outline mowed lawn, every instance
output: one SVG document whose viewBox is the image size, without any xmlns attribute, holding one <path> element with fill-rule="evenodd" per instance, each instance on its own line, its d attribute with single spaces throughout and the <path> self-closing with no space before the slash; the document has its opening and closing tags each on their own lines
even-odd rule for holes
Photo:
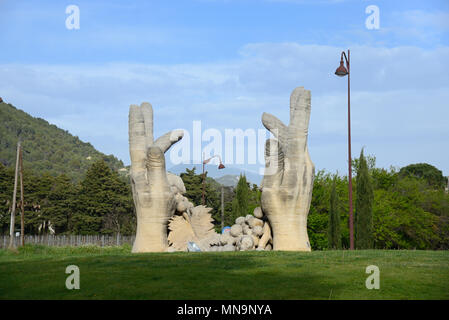
<svg viewBox="0 0 449 320">
<path fill-rule="evenodd" d="M 102 248 L 90 246 L 86 247 L 64 247 L 26 246 L 15 252 L 0 249 L 0 299 L 449 299 L 449 251 L 389 251 L 385 250 L 349 251 L 317 251 L 309 253 L 291 252 L 235 252 L 132 254 L 129 246 Z M 67 265 L 77 265 L 80 270 L 80 290 L 66 290 L 65 282 L 68 276 L 65 272 Z M 369 275 L 364 272 L 369 265 L 377 265 L 380 271 L 380 290 L 368 290 L 364 284 Z"/>
</svg>

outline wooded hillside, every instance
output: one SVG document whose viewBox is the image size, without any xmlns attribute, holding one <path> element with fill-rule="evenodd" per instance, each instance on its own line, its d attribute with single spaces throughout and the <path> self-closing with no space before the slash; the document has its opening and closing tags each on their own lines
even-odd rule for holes
<svg viewBox="0 0 449 320">
<path fill-rule="evenodd" d="M 16 155 L 16 148 L 19 138 L 22 142 L 25 169 L 30 169 L 36 173 L 42 174 L 46 173 L 54 176 L 65 173 L 70 179 L 79 182 L 89 167 L 95 162 L 102 159 L 113 169 L 117 170 L 123 167 L 123 162 L 112 155 L 106 155 L 98 151 L 89 143 L 83 142 L 78 137 L 71 135 L 68 131 L 63 130 L 41 118 L 35 118 L 7 103 L 0 103 L 0 163 L 6 166 L 14 166 Z"/>
</svg>

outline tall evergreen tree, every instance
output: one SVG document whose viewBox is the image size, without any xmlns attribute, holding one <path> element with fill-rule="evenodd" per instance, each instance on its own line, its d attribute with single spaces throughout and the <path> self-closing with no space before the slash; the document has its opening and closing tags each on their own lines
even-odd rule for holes
<svg viewBox="0 0 449 320">
<path fill-rule="evenodd" d="M 10 214 L 12 194 L 13 194 L 14 169 L 5 167 L 0 161 L 0 234 L 8 234 L 9 232 Z"/>
<path fill-rule="evenodd" d="M 235 197 L 233 201 L 233 216 L 234 220 L 237 217 L 241 216 L 245 216 L 250 213 L 249 212 L 249 206 L 248 208 L 249 200 L 249 187 L 245 175 L 240 175 L 240 176 L 236 189 L 236 193 Z"/>
<path fill-rule="evenodd" d="M 225 196 L 224 200 L 225 214 L 224 221 L 225 219 L 224 225 L 227 226 L 232 226 L 235 222 L 235 220 L 233 216 L 233 200 L 235 195 L 234 194 L 234 188 L 232 187 L 225 187 Z"/>
<path fill-rule="evenodd" d="M 51 222 L 56 234 L 67 233 L 71 228 L 71 220 L 75 205 L 78 191 L 75 185 L 71 184 L 71 179 L 64 174 L 54 178 L 51 185 L 51 189 L 48 193 L 48 199 L 42 209 L 42 213 L 41 215 L 45 221 L 51 221 Z"/>
<path fill-rule="evenodd" d="M 359 160 L 356 181 L 356 202 L 355 206 L 356 212 L 356 217 L 355 222 L 356 226 L 356 249 L 372 249 L 374 244 L 373 231 L 373 206 L 374 196 L 373 189 L 369 173 L 367 162 L 362 149 Z"/>
<path fill-rule="evenodd" d="M 249 194 L 248 199 L 248 210 L 250 214 L 252 214 L 255 208 L 261 206 L 261 191 L 258 186 L 259 185 L 253 184 L 252 185 L 251 189 L 248 184 L 248 190 Z"/>
<path fill-rule="evenodd" d="M 133 232 L 133 211 L 131 190 L 129 184 L 123 181 L 117 173 L 111 170 L 104 160 L 99 160 L 92 165 L 88 170 L 84 179 L 81 183 L 77 206 L 77 214 L 72 217 L 72 220 L 74 233 L 83 234 L 95 234 L 100 233 L 104 234 L 129 233 Z M 125 227 L 126 233 L 122 228 Z"/>
<path fill-rule="evenodd" d="M 203 175 L 195 173 L 196 168 L 194 167 L 191 169 L 186 168 L 186 172 L 179 174 L 184 183 L 186 190 L 185 196 L 195 205 L 202 205 L 203 179 Z M 217 212 L 220 205 L 218 190 L 213 186 L 214 179 L 207 177 L 207 170 L 205 173 L 206 177 L 205 186 L 205 205 L 213 209 L 213 215 Z"/>
<path fill-rule="evenodd" d="M 330 197 L 329 223 L 328 232 L 328 247 L 331 249 L 341 249 L 341 242 L 340 221 L 340 216 L 338 208 L 338 196 L 336 190 L 336 176 L 334 176 Z"/>
<path fill-rule="evenodd" d="M 196 168 L 194 167 L 191 169 L 186 168 L 186 172 L 179 174 L 184 183 L 186 190 L 185 196 L 195 205 L 201 205 L 202 189 L 202 175 L 195 173 Z"/>
</svg>

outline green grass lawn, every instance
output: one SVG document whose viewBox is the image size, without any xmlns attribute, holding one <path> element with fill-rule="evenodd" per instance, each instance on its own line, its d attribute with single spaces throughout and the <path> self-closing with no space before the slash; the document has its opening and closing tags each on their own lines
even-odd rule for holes
<svg viewBox="0 0 449 320">
<path fill-rule="evenodd" d="M 449 251 L 389 251 L 385 250 L 349 251 L 317 251 L 309 253 L 291 252 L 234 252 L 139 254 L 131 254 L 129 246 L 102 248 L 90 246 L 86 247 L 64 247 L 26 246 L 15 252 L 0 249 L 0 299 L 449 299 Z M 380 270 L 380 290 L 368 290 L 365 286 L 366 275 L 365 270 L 368 265 L 377 265 Z M 73 264 L 80 268 L 80 290 L 67 290 L 64 282 L 68 276 L 65 272 L 66 267 Z"/>
</svg>

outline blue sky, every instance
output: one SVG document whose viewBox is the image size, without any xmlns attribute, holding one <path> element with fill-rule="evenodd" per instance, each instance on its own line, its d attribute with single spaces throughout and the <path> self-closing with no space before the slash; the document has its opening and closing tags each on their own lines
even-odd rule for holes
<svg viewBox="0 0 449 320">
<path fill-rule="evenodd" d="M 29 113 L 47 120 L 91 143 L 102 152 L 116 155 L 129 165 L 127 126 L 128 106 L 146 101 L 152 102 L 155 114 L 155 136 L 176 128 L 192 129 L 192 121 L 201 120 L 203 129 L 216 128 L 224 133 L 225 128 L 262 129 L 260 118 L 263 112 L 270 112 L 288 124 L 289 94 L 297 85 L 312 90 L 312 112 L 309 131 L 309 149 L 316 168 L 345 173 L 347 166 L 346 80 L 334 76 L 343 49 L 351 48 L 351 88 L 353 156 L 357 156 L 362 148 L 376 157 L 378 166 L 387 168 L 391 165 L 399 167 L 412 163 L 427 162 L 449 174 L 449 1 L 342 1 L 280 0 L 105 1 L 20 1 L 0 0 L 0 97 Z M 380 30 L 368 30 L 365 26 L 365 7 L 376 4 L 380 11 Z M 67 30 L 65 8 L 72 3 L 80 8 L 80 30 Z"/>
</svg>

